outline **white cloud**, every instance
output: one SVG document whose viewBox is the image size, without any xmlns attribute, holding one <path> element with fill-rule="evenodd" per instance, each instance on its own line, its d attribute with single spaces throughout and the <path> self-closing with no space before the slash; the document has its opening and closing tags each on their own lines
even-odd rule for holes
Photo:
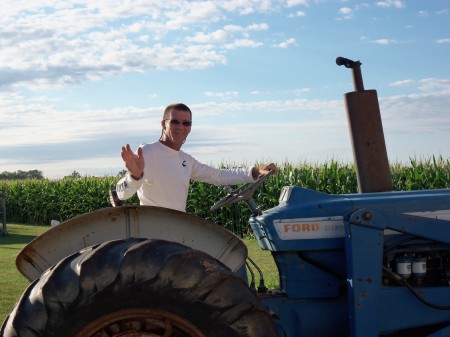
<svg viewBox="0 0 450 337">
<path fill-rule="evenodd" d="M 60 102 L 64 100 L 61 98 L 54 98 L 43 96 L 36 96 L 31 98 L 31 101 L 36 102 Z"/>
<path fill-rule="evenodd" d="M 287 0 L 286 4 L 288 8 L 289 7 L 293 7 L 301 5 L 305 6 L 309 6 L 308 1 L 306 0 Z"/>
<path fill-rule="evenodd" d="M 419 87 L 420 90 L 432 93 L 435 92 L 443 92 L 441 91 L 448 93 L 450 92 L 450 80 L 444 79 L 431 78 L 427 78 L 419 81 L 420 86 Z"/>
<path fill-rule="evenodd" d="M 353 16 L 353 10 L 351 8 L 347 7 L 343 7 L 339 9 L 339 13 L 342 17 L 342 18 L 347 20 L 352 18 Z"/>
<path fill-rule="evenodd" d="M 188 37 L 187 36 L 186 41 L 190 42 L 203 43 L 214 43 L 226 41 L 232 36 L 229 33 L 224 30 L 217 30 L 213 32 L 208 34 L 201 32 L 196 33 L 193 37 Z"/>
<path fill-rule="evenodd" d="M 263 46 L 263 43 L 258 41 L 242 38 L 244 39 L 237 39 L 230 43 L 225 44 L 224 47 L 226 49 L 234 49 L 244 47 L 255 48 Z"/>
<path fill-rule="evenodd" d="M 441 44 L 450 43 L 450 38 L 441 38 L 443 39 L 438 39 L 437 38 L 436 43 Z"/>
<path fill-rule="evenodd" d="M 400 81 L 393 82 L 388 84 L 388 86 L 393 87 L 402 87 L 414 85 L 417 82 L 413 80 L 402 80 Z"/>
<path fill-rule="evenodd" d="M 271 10 L 270 1 L 236 1 L 227 3 L 211 1 L 204 2 L 164 1 L 143 2 L 103 1 L 88 2 L 81 0 L 73 1 L 67 0 L 64 4 L 42 1 L 27 5 L 22 1 L 15 1 L 13 6 L 7 0 L 1 4 L 3 26 L 0 27 L 0 45 L 2 49 L 0 56 L 0 89 L 26 87 L 31 89 L 39 87 L 43 88 L 58 87 L 80 83 L 88 79 L 98 79 L 128 72 L 142 72 L 154 69 L 202 69 L 226 63 L 226 50 L 262 46 L 262 42 L 252 37 L 250 33 L 270 30 L 268 23 L 252 23 L 245 27 L 238 25 L 230 24 L 211 32 L 204 32 L 204 25 L 224 20 L 229 11 L 239 11 L 250 6 L 259 11 Z M 198 49 L 193 44 L 207 44 Z M 237 36 L 229 35 L 240 32 Z"/>
<path fill-rule="evenodd" d="M 418 16 L 421 17 L 428 17 L 428 15 L 429 15 L 427 11 L 421 10 L 418 12 Z"/>
<path fill-rule="evenodd" d="M 269 92 L 265 91 L 267 92 L 263 92 L 258 90 L 252 90 L 250 93 L 250 95 L 258 96 L 261 95 L 269 94 Z"/>
<path fill-rule="evenodd" d="M 279 48 L 286 49 L 291 46 L 295 46 L 296 45 L 296 41 L 295 38 L 290 38 L 286 40 L 275 45 L 274 46 L 275 48 Z"/>
<path fill-rule="evenodd" d="M 386 1 L 381 1 L 377 2 L 376 6 L 387 8 L 391 8 L 391 7 L 400 9 L 401 8 L 405 8 L 406 6 L 406 5 L 403 1 L 399 0 L 384 0 Z"/>
<path fill-rule="evenodd" d="M 343 7 L 339 9 L 339 13 L 344 15 L 348 15 L 352 13 L 352 9 L 348 7 Z"/>
<path fill-rule="evenodd" d="M 125 107 L 105 110 L 101 109 L 97 110 L 92 109 L 61 111 L 51 105 L 46 105 L 44 100 L 38 104 L 18 105 L 12 105 L 0 108 L 0 119 L 8 121 L 8 124 L 2 130 L 2 137 L 9 139 L 1 145 L 12 144 L 15 146 L 23 146 L 31 143 L 29 137 L 33 137 L 33 145 L 53 144 L 82 141 L 91 140 L 113 132 L 120 129 L 124 132 L 141 129 L 139 119 L 141 118 L 152 119 L 151 115 L 157 111 L 158 121 L 161 113 L 155 109 L 143 109 L 132 107 Z M 127 124 L 122 122 L 127 119 Z M 157 126 L 157 122 L 153 124 Z"/>
<path fill-rule="evenodd" d="M 235 12 L 241 15 L 245 15 L 252 14 L 257 12 L 261 12 L 272 11 L 277 4 L 270 0 L 233 0 L 231 1 L 219 1 L 217 5 L 229 12 Z"/>
<path fill-rule="evenodd" d="M 437 133 L 450 131 L 450 121 L 447 117 L 447 113 L 442 108 L 442 104 L 450 103 L 450 97 L 449 93 L 442 92 L 436 93 L 431 92 L 423 94 L 414 94 L 399 96 L 394 96 L 380 99 L 380 108 L 383 118 L 386 122 L 387 128 L 393 131 L 412 134 L 417 133 Z"/>
<path fill-rule="evenodd" d="M 204 2 L 188 2 L 182 5 L 178 2 L 178 8 L 172 11 L 166 12 L 166 16 L 170 19 L 169 20 L 166 25 L 172 29 L 182 29 L 191 24 L 216 22 L 220 20 L 221 16 L 220 8 L 214 2 L 210 1 Z"/>
<path fill-rule="evenodd" d="M 255 31 L 265 31 L 269 29 L 269 25 L 265 23 L 260 23 L 262 24 L 252 24 L 246 27 L 246 30 Z"/>
<path fill-rule="evenodd" d="M 301 95 L 305 93 L 309 93 L 311 91 L 310 88 L 299 88 L 301 89 L 297 89 L 293 90 L 293 94 L 297 96 Z"/>
<path fill-rule="evenodd" d="M 243 30 L 242 26 L 238 25 L 226 25 L 225 27 L 224 25 L 224 30 L 232 32 L 239 32 L 243 31 Z"/>
<path fill-rule="evenodd" d="M 224 100 L 235 99 L 239 97 L 239 93 L 236 91 L 232 91 L 228 92 L 204 92 L 204 95 L 208 97 L 216 97 Z"/>
<path fill-rule="evenodd" d="M 369 42 L 381 45 L 387 45 L 396 44 L 397 42 L 396 40 L 390 39 L 379 39 L 375 40 Z"/>
<path fill-rule="evenodd" d="M 302 157 L 310 162 L 326 160 L 325 156 L 351 160 L 352 155 L 347 123 L 343 113 L 343 100 L 294 99 L 240 102 L 238 91 L 220 92 L 204 92 L 207 97 L 220 99 L 221 103 L 212 102 L 190 105 L 195 114 L 195 128 L 185 146 L 187 151 L 201 161 L 218 164 L 230 158 L 237 162 L 261 160 L 266 156 L 278 162 L 288 161 L 294 163 Z M 161 106 L 147 108 L 123 107 L 111 109 L 95 109 L 60 111 L 56 108 L 46 104 L 14 105 L 17 97 L 11 96 L 8 103 L 3 102 L 0 106 L 0 120 L 9 121 L 1 126 L 4 141 L 0 144 L 0 158 L 9 158 L 7 162 L 0 160 L 3 170 L 43 169 L 47 175 L 68 175 L 75 169 L 81 173 L 92 172 L 116 174 L 122 167 L 119 147 L 128 141 L 134 148 L 144 141 L 151 141 L 159 136 L 160 130 Z M 402 158 L 402 152 L 410 154 L 411 147 L 422 153 L 427 150 L 436 155 L 421 139 L 445 135 L 450 131 L 450 122 L 445 107 L 450 106 L 450 80 L 429 78 L 418 81 L 427 90 L 423 93 L 379 98 L 385 134 L 388 144 L 388 153 L 394 158 Z M 270 141 L 264 144 L 264 152 L 254 150 L 260 146 L 261 129 Z M 30 162 L 30 154 L 26 151 L 39 152 L 40 157 Z M 291 134 L 290 142 L 286 142 L 280 134 Z M 224 127 L 222 121 L 231 120 L 232 127 Z M 57 162 L 59 172 L 49 170 Z M 414 133 L 414 139 L 408 139 L 406 135 Z M 301 88 L 298 92 L 308 92 L 308 88 Z M 26 138 L 33 138 L 32 146 Z M 215 123 L 209 123 L 213 114 Z M 444 145 L 441 151 L 450 151 Z"/>
</svg>

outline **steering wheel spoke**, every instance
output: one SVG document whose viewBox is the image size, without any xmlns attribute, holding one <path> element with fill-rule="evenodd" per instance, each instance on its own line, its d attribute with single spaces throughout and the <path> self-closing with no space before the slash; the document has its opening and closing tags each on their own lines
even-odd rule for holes
<svg viewBox="0 0 450 337">
<path fill-rule="evenodd" d="M 224 206 L 232 204 L 241 201 L 247 201 L 254 215 L 258 213 L 256 205 L 252 198 L 253 194 L 259 187 L 269 176 L 273 174 L 273 172 L 271 169 L 266 175 L 260 176 L 257 180 L 252 183 L 247 184 L 241 186 L 236 189 L 229 192 L 226 196 L 215 203 L 210 209 L 211 211 L 215 211 Z"/>
</svg>

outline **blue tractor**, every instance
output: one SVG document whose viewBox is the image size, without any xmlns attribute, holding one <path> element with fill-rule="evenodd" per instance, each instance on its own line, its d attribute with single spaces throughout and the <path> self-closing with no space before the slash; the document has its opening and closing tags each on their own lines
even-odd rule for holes
<svg viewBox="0 0 450 337">
<path fill-rule="evenodd" d="M 245 199 L 252 211 L 250 225 L 261 248 L 271 252 L 279 272 L 279 289 L 269 291 L 263 286 L 253 290 L 246 271 L 247 249 L 240 239 L 217 225 L 185 213 L 151 206 L 120 206 L 103 209 L 73 218 L 53 227 L 26 246 L 17 257 L 17 268 L 32 282 L 1 327 L 1 335 L 7 337 L 53 337 L 153 336 L 176 337 L 404 337 L 450 337 L 450 189 L 393 192 L 376 91 L 363 89 L 360 62 L 338 57 L 336 63 L 352 69 L 355 91 L 344 95 L 354 151 L 359 193 L 331 195 L 295 186 L 287 186 L 282 189 L 277 207 L 261 211 L 251 196 L 268 176 L 262 177 L 253 184 L 231 191 L 213 206 L 213 210 Z M 248 264 L 250 275 L 256 267 Z"/>
</svg>

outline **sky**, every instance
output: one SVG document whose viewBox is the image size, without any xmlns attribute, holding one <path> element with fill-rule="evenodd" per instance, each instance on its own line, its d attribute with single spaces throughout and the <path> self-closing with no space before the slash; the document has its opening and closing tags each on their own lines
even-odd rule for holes
<svg viewBox="0 0 450 337">
<path fill-rule="evenodd" d="M 305 163 L 318 164 L 334 160 L 345 163 L 354 162 L 343 95 L 354 90 L 351 69 L 336 65 L 336 57 L 345 57 L 360 62 L 365 90 L 376 90 L 381 113 L 389 162 L 409 163 L 411 158 L 424 161 L 434 156 L 449 160 L 450 151 L 450 0 L 383 0 L 379 1 L 277 0 L 184 1 L 180 0 L 41 0 L 37 1 L 1 0 L 0 6 L 0 172 L 39 170 L 48 178 L 59 178 L 76 171 L 82 175 L 115 175 L 124 168 L 120 153 L 122 145 L 130 144 L 132 148 L 159 140 L 163 108 L 174 102 L 186 103 L 193 111 L 193 127 L 183 149 L 202 162 L 213 165 L 224 164 L 238 166 L 269 162 L 297 164 Z"/>
</svg>

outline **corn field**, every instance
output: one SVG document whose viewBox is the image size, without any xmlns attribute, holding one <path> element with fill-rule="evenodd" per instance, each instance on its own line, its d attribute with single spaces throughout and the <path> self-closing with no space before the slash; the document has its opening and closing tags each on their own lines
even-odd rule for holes
<svg viewBox="0 0 450 337">
<path fill-rule="evenodd" d="M 21 180 L 0 180 L 0 190 L 3 186 L 6 192 L 7 222 L 45 225 L 49 225 L 52 219 L 63 221 L 81 214 L 110 206 L 108 191 L 113 189 L 120 177 L 106 176 L 98 177 L 65 178 L 58 180 L 39 179 Z M 321 192 L 333 194 L 357 193 L 357 179 L 353 165 L 331 161 L 323 164 L 309 164 L 305 163 L 294 165 L 289 163 L 279 164 L 280 172 L 266 181 L 255 193 L 254 198 L 261 209 L 266 209 L 277 205 L 280 191 L 285 186 L 293 185 L 300 186 Z M 210 207 L 227 193 L 222 187 L 192 181 L 187 206 L 187 212 L 211 221 L 224 227 L 243 237 L 247 231 L 250 211 L 245 203 L 239 203 L 224 207 L 216 212 L 211 212 Z M 391 165 L 391 171 L 394 190 L 412 190 L 450 188 L 450 161 L 439 157 L 433 157 L 428 160 L 411 160 L 408 165 L 397 164 Z M 138 204 L 138 200 L 136 196 L 126 201 L 127 204 Z"/>
</svg>

